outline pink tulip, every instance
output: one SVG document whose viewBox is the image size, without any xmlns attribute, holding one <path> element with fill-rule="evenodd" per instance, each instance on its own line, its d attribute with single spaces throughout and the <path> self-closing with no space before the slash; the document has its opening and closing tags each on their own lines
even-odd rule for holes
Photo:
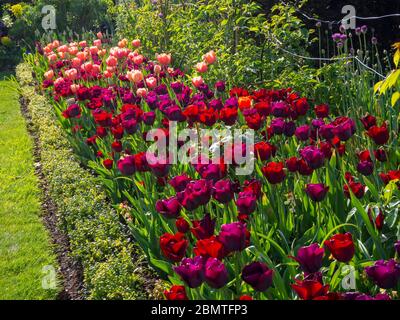
<svg viewBox="0 0 400 320">
<path fill-rule="evenodd" d="M 141 41 L 138 39 L 134 39 L 132 42 L 132 46 L 136 47 L 137 48 L 141 46 Z"/>
<path fill-rule="evenodd" d="M 64 79 L 60 77 L 58 78 L 54 81 L 54 85 L 59 85 L 59 84 L 64 82 Z"/>
<path fill-rule="evenodd" d="M 141 88 L 137 89 L 137 93 L 136 91 L 137 96 L 141 97 L 145 97 L 147 94 L 147 89 L 144 88 Z"/>
<path fill-rule="evenodd" d="M 80 61 L 82 60 L 76 57 L 72 59 L 72 67 L 77 68 L 79 68 L 80 67 L 82 62 Z"/>
<path fill-rule="evenodd" d="M 143 75 L 141 71 L 137 70 L 133 70 L 133 71 L 127 73 L 127 76 L 130 81 L 135 83 L 136 84 L 143 80 Z"/>
<path fill-rule="evenodd" d="M 103 35 L 102 32 L 98 32 L 97 34 L 97 38 L 99 39 L 103 39 Z"/>
<path fill-rule="evenodd" d="M 78 71 L 74 68 L 70 69 L 69 69 L 65 71 L 65 75 L 68 79 L 72 81 L 76 79 L 77 77 Z"/>
<path fill-rule="evenodd" d="M 107 66 L 111 66 L 112 67 L 116 66 L 118 62 L 117 58 L 113 57 L 114 56 L 109 56 L 106 60 L 106 62 Z"/>
<path fill-rule="evenodd" d="M 154 77 L 150 77 L 146 79 L 146 84 L 148 88 L 152 89 L 156 87 L 157 85 L 157 79 Z"/>
<path fill-rule="evenodd" d="M 88 62 L 82 65 L 83 70 L 89 73 L 91 72 L 93 68 L 93 64 L 90 62 Z"/>
<path fill-rule="evenodd" d="M 98 47 L 99 49 L 102 45 L 102 41 L 99 39 L 97 39 L 93 41 L 94 46 Z"/>
<path fill-rule="evenodd" d="M 124 38 L 125 39 L 120 40 L 118 43 L 118 47 L 121 48 L 125 48 L 127 46 L 128 40 Z"/>
<path fill-rule="evenodd" d="M 64 52 L 64 53 L 68 51 L 68 47 L 65 45 L 61 45 L 63 46 L 59 46 L 57 49 L 57 52 L 61 53 L 59 52 Z"/>
<path fill-rule="evenodd" d="M 138 55 L 133 58 L 133 62 L 137 65 L 139 65 L 143 63 L 144 57 L 142 55 Z"/>
<path fill-rule="evenodd" d="M 107 66 L 106 69 L 108 72 L 113 73 L 116 71 L 116 67 L 112 66 Z"/>
<path fill-rule="evenodd" d="M 87 47 L 87 42 L 85 41 L 80 41 L 79 44 L 79 46 L 83 48 Z"/>
<path fill-rule="evenodd" d="M 60 46 L 60 42 L 58 40 L 54 40 L 52 43 L 52 47 L 55 48 L 56 48 Z"/>
<path fill-rule="evenodd" d="M 163 65 L 167 65 L 171 63 L 171 54 L 161 53 L 163 54 L 159 54 L 156 56 L 159 63 Z"/>
<path fill-rule="evenodd" d="M 66 53 L 62 52 L 59 52 L 58 55 L 61 59 L 65 59 L 66 57 Z"/>
<path fill-rule="evenodd" d="M 99 48 L 95 46 L 91 46 L 90 49 L 90 53 L 93 55 L 97 54 L 99 50 Z"/>
<path fill-rule="evenodd" d="M 69 53 L 70 54 L 74 56 L 79 52 L 79 49 L 75 46 L 71 47 L 70 47 L 68 51 Z"/>
<path fill-rule="evenodd" d="M 44 73 L 44 75 L 45 79 L 47 80 L 51 80 L 54 76 L 54 71 L 52 70 L 50 70 Z"/>
<path fill-rule="evenodd" d="M 76 84 L 72 84 L 70 87 L 70 88 L 72 92 L 72 93 L 76 93 L 78 91 L 79 87 L 80 86 Z"/>
<path fill-rule="evenodd" d="M 196 68 L 197 72 L 201 73 L 205 73 L 208 69 L 208 66 L 206 62 L 201 62 L 196 64 Z"/>
<path fill-rule="evenodd" d="M 78 58 L 82 61 L 85 61 L 86 59 L 86 54 L 83 52 L 79 52 L 76 54 L 77 58 Z"/>
<path fill-rule="evenodd" d="M 198 77 L 194 77 L 192 80 L 192 84 L 197 88 L 203 84 L 204 84 L 204 81 L 202 77 L 200 76 L 196 76 Z"/>
<path fill-rule="evenodd" d="M 154 71 L 156 74 L 160 74 L 161 70 L 162 69 L 160 65 L 155 65 L 154 67 Z"/>
<path fill-rule="evenodd" d="M 92 70 L 92 74 L 94 75 L 98 75 L 100 73 L 101 69 L 100 65 L 96 64 L 93 64 Z"/>
<path fill-rule="evenodd" d="M 216 55 L 214 51 L 212 50 L 210 51 L 203 56 L 203 60 L 208 64 L 213 64 L 216 60 Z"/>
<path fill-rule="evenodd" d="M 47 56 L 47 57 L 50 62 L 53 62 L 57 60 L 57 55 L 55 54 L 51 54 Z"/>
<path fill-rule="evenodd" d="M 104 72 L 104 77 L 107 78 L 111 78 L 112 76 L 112 72 L 111 72 L 107 70 Z"/>
<path fill-rule="evenodd" d="M 101 56 L 101 57 L 106 55 L 107 54 L 107 50 L 105 49 L 101 49 L 100 51 L 99 49 L 98 55 Z"/>
</svg>

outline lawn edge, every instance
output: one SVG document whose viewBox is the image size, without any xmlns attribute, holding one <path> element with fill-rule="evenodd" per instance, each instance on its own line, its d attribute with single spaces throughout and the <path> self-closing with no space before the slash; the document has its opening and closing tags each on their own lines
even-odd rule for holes
<svg viewBox="0 0 400 320">
<path fill-rule="evenodd" d="M 33 137 L 36 152 L 35 156 L 40 163 L 38 173 L 44 195 L 45 223 L 56 243 L 61 240 L 61 256 L 58 252 L 64 284 L 64 289 L 59 298 L 72 299 L 148 299 L 160 297 L 154 288 L 158 287 L 156 275 L 148 266 L 145 256 L 137 244 L 131 241 L 126 227 L 108 200 L 105 192 L 91 172 L 80 166 L 79 160 L 75 157 L 71 146 L 58 123 L 46 98 L 35 90 L 35 85 L 31 67 L 25 62 L 16 67 L 16 74 L 25 111 L 29 131 Z"/>
</svg>

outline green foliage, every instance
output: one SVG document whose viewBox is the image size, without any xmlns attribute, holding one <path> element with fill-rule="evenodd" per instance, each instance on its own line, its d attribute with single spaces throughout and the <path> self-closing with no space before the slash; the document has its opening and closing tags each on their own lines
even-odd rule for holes
<svg viewBox="0 0 400 320">
<path fill-rule="evenodd" d="M 150 289 L 143 286 L 143 281 L 150 276 L 150 271 L 141 265 L 142 253 L 137 246 L 129 242 L 127 233 L 120 221 L 119 216 L 107 201 L 106 196 L 97 179 L 89 172 L 81 168 L 79 162 L 73 154 L 71 148 L 60 127 L 56 125 L 55 119 L 45 97 L 36 94 L 30 68 L 27 64 L 22 64 L 17 67 L 17 75 L 21 88 L 21 95 L 29 101 L 28 108 L 32 118 L 32 123 L 38 135 L 42 148 L 40 155 L 41 159 L 42 169 L 48 183 L 50 195 L 57 207 L 60 226 L 69 237 L 72 255 L 83 265 L 85 292 L 87 299 L 129 299 L 146 298 Z"/>
</svg>

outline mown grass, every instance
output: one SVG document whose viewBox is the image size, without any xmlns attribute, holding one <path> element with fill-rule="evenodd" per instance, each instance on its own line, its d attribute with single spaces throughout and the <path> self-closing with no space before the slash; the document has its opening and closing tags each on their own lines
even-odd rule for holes
<svg viewBox="0 0 400 320">
<path fill-rule="evenodd" d="M 34 174 L 34 162 L 32 152 L 32 142 L 28 135 L 20 109 L 17 93 L 8 87 L 13 83 L 4 79 L 5 74 L 0 74 L 0 153 L 1 157 L 0 164 L 0 299 L 55 299 L 58 289 L 43 289 L 42 284 L 44 277 L 49 274 L 44 273 L 45 267 L 51 265 L 57 270 L 56 260 L 48 234 L 41 220 L 40 192 L 37 178 Z"/>
</svg>

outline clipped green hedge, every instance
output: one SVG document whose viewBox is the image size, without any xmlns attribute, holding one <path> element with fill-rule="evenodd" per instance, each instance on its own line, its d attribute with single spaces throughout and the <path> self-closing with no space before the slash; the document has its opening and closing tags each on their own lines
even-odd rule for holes
<svg viewBox="0 0 400 320">
<path fill-rule="evenodd" d="M 45 97 L 35 92 L 35 87 L 30 66 L 24 63 L 17 66 L 16 72 L 22 96 L 27 102 L 28 111 L 32 119 L 32 124 L 38 138 L 40 146 L 40 156 L 43 173 L 47 181 L 50 196 L 57 208 L 59 227 L 69 236 L 71 253 L 82 264 L 84 275 L 84 297 L 88 299 L 140 299 L 157 298 L 154 288 L 155 278 L 152 272 L 147 266 L 144 256 L 137 245 L 130 242 L 126 228 L 120 221 L 119 216 L 108 202 L 104 191 L 95 177 L 88 171 L 80 166 L 79 161 L 74 155 L 71 147 L 61 128 L 58 124 L 50 106 Z"/>
</svg>

